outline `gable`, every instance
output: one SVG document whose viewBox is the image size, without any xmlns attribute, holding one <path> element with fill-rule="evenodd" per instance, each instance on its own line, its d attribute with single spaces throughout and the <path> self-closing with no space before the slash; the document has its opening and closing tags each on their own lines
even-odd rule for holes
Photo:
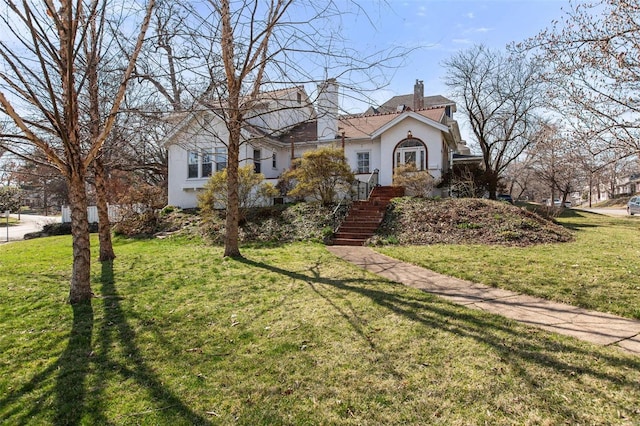
<svg viewBox="0 0 640 426">
<path fill-rule="evenodd" d="M 353 139 L 368 139 L 377 137 L 390 128 L 411 117 L 429 126 L 444 132 L 449 132 L 448 127 L 440 122 L 443 118 L 445 113 L 445 108 L 436 108 L 421 110 L 416 112 L 412 111 L 407 111 L 399 113 L 394 113 L 373 115 L 344 117 L 339 120 L 339 125 L 345 133 L 345 137 Z"/>
<path fill-rule="evenodd" d="M 278 136 L 299 124 L 315 117 L 315 112 L 303 86 L 297 86 L 259 93 L 254 100 L 247 99 L 242 101 L 251 102 L 252 108 L 245 113 L 245 125 L 243 129 L 243 137 L 248 138 Z M 208 106 L 203 106 L 198 110 L 173 114 L 166 119 L 167 123 L 175 122 L 174 126 L 167 134 L 162 145 L 167 146 L 179 140 L 190 139 L 217 127 L 227 130 L 222 117 L 226 105 L 224 100 L 216 100 L 202 101 Z"/>
</svg>

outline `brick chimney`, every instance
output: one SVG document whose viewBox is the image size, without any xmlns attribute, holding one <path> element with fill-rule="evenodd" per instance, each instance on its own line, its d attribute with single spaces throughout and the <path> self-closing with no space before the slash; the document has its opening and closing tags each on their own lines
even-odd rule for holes
<svg viewBox="0 0 640 426">
<path fill-rule="evenodd" d="M 416 80 L 414 87 L 413 110 L 416 111 L 424 108 L 424 85 L 422 80 Z"/>
</svg>

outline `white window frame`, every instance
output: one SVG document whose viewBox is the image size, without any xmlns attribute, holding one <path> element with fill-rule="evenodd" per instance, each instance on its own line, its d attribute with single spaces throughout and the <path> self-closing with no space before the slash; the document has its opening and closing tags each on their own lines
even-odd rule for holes
<svg viewBox="0 0 640 426">
<path fill-rule="evenodd" d="M 262 171 L 262 160 L 261 162 L 262 154 L 262 150 L 258 148 L 254 148 L 253 151 L 253 156 L 254 172 L 257 173 L 261 173 Z"/>
<path fill-rule="evenodd" d="M 214 158 L 215 168 L 216 172 L 222 171 L 227 168 L 228 160 L 228 152 L 227 147 L 223 146 L 219 146 L 214 148 Z"/>
<path fill-rule="evenodd" d="M 358 174 L 366 174 L 371 173 L 371 151 L 357 151 L 356 154 L 356 170 Z M 361 155 L 366 157 L 366 170 L 363 168 L 361 168 Z"/>
<path fill-rule="evenodd" d="M 214 147 L 213 149 L 205 150 L 191 150 L 187 151 L 187 179 L 207 179 L 213 174 L 226 168 L 228 156 L 226 147 Z M 192 176 L 193 165 L 195 168 L 195 176 Z M 209 170 L 208 171 L 206 165 L 210 165 Z"/>
<path fill-rule="evenodd" d="M 197 151 L 187 151 L 187 179 L 198 179 L 200 176 L 200 153 Z M 195 176 L 192 176 L 192 166 L 195 166 Z"/>
</svg>

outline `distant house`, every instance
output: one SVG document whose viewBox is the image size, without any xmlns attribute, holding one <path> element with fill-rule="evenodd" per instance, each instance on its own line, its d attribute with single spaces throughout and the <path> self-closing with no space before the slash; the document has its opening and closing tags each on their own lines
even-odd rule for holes
<svg viewBox="0 0 640 426">
<path fill-rule="evenodd" d="M 615 186 L 615 196 L 623 196 L 636 194 L 640 189 L 640 173 L 632 173 L 632 174 L 616 179 Z"/>
<path fill-rule="evenodd" d="M 240 160 L 241 164 L 253 164 L 256 171 L 264 174 L 266 179 L 275 183 L 282 173 L 290 167 L 293 159 L 301 156 L 304 152 L 325 146 L 343 146 L 346 157 L 358 180 L 365 182 L 377 171 L 376 183 L 385 186 L 392 184 L 393 172 L 398 165 L 414 163 L 418 169 L 427 171 L 437 180 L 442 178 L 451 167 L 455 155 L 469 155 L 468 150 L 461 140 L 458 125 L 453 116 L 456 110 L 456 103 L 441 96 L 424 96 L 423 81 L 416 81 L 413 95 L 396 96 L 377 108 L 371 108 L 363 114 L 340 116 L 338 112 L 338 83 L 331 78 L 319 85 L 317 99 L 312 104 L 303 87 L 294 87 L 260 94 L 246 120 L 246 125 L 242 130 L 243 145 Z M 169 157 L 168 194 L 169 204 L 185 208 L 197 206 L 197 194 L 203 187 L 210 175 L 225 168 L 227 164 L 227 150 L 224 144 L 228 134 L 225 124 L 212 108 L 177 117 L 175 128 L 165 141 Z"/>
</svg>

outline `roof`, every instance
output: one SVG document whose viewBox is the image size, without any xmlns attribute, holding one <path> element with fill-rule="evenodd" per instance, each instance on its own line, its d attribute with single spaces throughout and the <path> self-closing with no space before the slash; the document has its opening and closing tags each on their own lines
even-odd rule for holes
<svg viewBox="0 0 640 426">
<path fill-rule="evenodd" d="M 399 117 L 403 113 L 397 112 L 384 114 L 359 116 L 352 116 L 344 117 L 339 120 L 339 127 L 345 130 L 345 137 L 350 138 L 369 138 L 379 129 Z M 440 123 L 445 113 L 444 108 L 431 108 L 412 112 L 439 123 Z"/>
<path fill-rule="evenodd" d="M 384 103 L 377 109 L 381 112 L 396 112 L 399 105 L 403 105 L 413 109 L 414 101 L 414 94 L 406 94 L 395 96 Z M 455 105 L 455 102 L 440 95 L 433 96 L 424 96 L 424 108 L 442 107 L 451 105 Z"/>
<path fill-rule="evenodd" d="M 297 125 L 292 128 L 287 132 L 276 138 L 279 141 L 285 143 L 290 143 L 291 138 L 293 138 L 294 142 L 313 141 L 317 140 L 317 120 L 312 120 L 310 121 L 304 122 Z"/>
<path fill-rule="evenodd" d="M 204 99 L 199 102 L 205 107 L 195 110 L 178 112 L 167 115 L 166 120 L 174 125 L 173 129 L 165 136 L 163 144 L 166 146 L 170 145 L 178 135 L 185 131 L 198 117 L 204 114 L 209 114 L 213 116 L 221 113 L 226 106 L 225 101 L 218 99 Z M 256 108 L 263 105 L 267 107 L 270 101 L 276 101 L 285 98 L 290 94 L 297 92 L 301 94 L 300 104 L 300 108 L 311 107 L 311 103 L 307 94 L 303 86 L 293 86 L 267 91 L 259 92 L 254 100 L 257 103 L 253 105 Z M 250 136 L 268 136 L 267 132 L 260 128 L 245 123 L 244 129 Z M 246 95 L 241 101 L 245 101 L 249 99 Z M 314 113 L 312 108 L 312 115 Z"/>
</svg>

